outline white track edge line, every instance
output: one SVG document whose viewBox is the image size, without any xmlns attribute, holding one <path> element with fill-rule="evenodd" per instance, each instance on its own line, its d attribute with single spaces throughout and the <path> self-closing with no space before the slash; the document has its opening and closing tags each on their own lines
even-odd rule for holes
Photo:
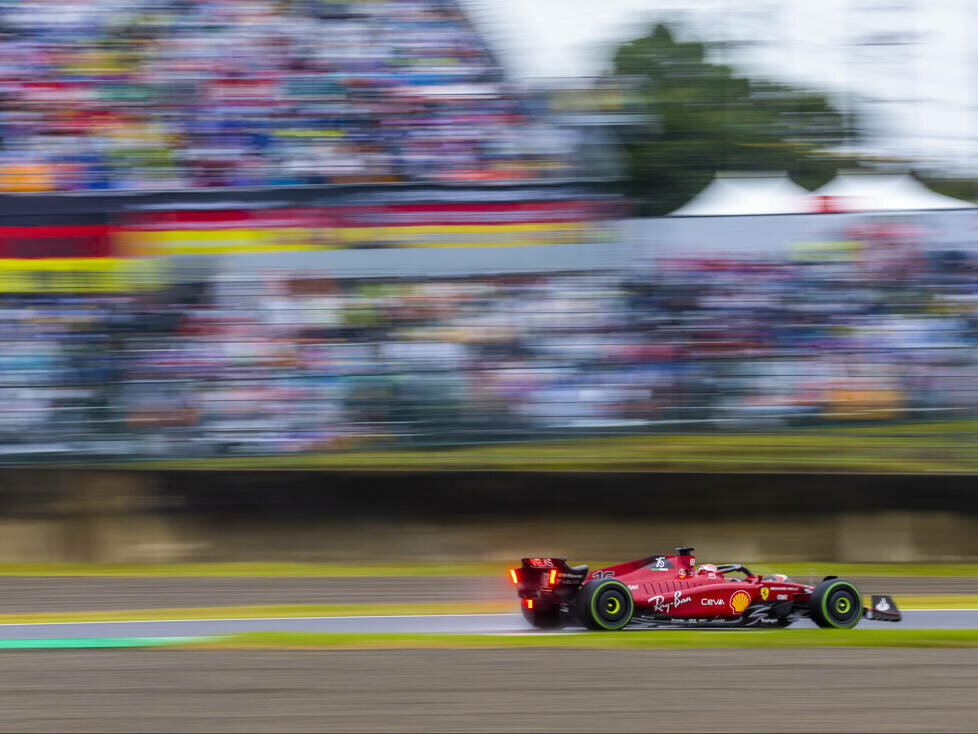
<svg viewBox="0 0 978 734">
<path fill-rule="evenodd" d="M 0 630 L 10 627 L 30 627 L 72 625 L 135 624 L 171 623 L 192 622 L 240 622 L 244 621 L 265 622 L 327 620 L 398 619 L 429 619 L 471 617 L 519 617 L 517 613 L 484 613 L 480 614 L 443 614 L 421 615 L 375 615 L 339 616 L 268 617 L 218 618 L 122 620 L 116 620 L 40 622 L 0 622 Z M 978 612 L 978 608 L 937 608 L 933 609 L 905 609 L 900 611 L 909 612 Z"/>
</svg>

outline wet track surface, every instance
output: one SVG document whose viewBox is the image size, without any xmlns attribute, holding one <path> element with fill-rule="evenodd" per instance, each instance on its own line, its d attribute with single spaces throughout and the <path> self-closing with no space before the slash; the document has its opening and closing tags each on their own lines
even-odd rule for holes
<svg viewBox="0 0 978 734">
<path fill-rule="evenodd" d="M 177 620 L 26 624 L 0 624 L 0 639 L 26 639 L 96 637 L 195 637 L 251 631 L 281 631 L 371 633 L 445 633 L 498 634 L 507 633 L 554 634 L 532 629 L 519 614 L 481 614 L 477 615 L 429 615 L 236 619 L 202 620 Z M 963 629 L 978 628 L 978 610 L 929 610 L 904 612 L 903 622 L 898 624 L 864 621 L 861 626 L 885 628 L 944 629 Z M 800 620 L 784 632 L 789 635 L 791 629 L 810 628 L 814 626 L 809 620 Z M 562 630 L 569 633 L 575 629 L 571 627 Z"/>
<path fill-rule="evenodd" d="M 509 600 L 513 598 L 512 585 L 504 575 L 464 577 L 358 577 L 336 578 L 297 577 L 205 577 L 195 578 L 161 577 L 157 578 L 99 577 L 5 577 L 0 580 L 0 613 L 75 611 L 281 604 L 460 602 Z M 850 578 L 864 594 L 889 593 L 978 594 L 978 578 L 854 577 Z"/>
<path fill-rule="evenodd" d="M 69 577 L 0 579 L 0 612 L 31 612 L 139 609 L 159 609 L 158 621 L 127 622 L 123 621 L 0 625 L 0 639 L 83 637 L 195 637 L 247 631 L 390 632 L 419 633 L 534 633 L 518 613 L 502 614 L 328 617 L 192 620 L 168 620 L 166 608 L 251 605 L 257 604 L 390 603 L 513 600 L 512 587 L 505 578 L 492 577 L 290 578 L 248 578 L 226 577 L 198 578 L 101 578 Z M 862 591 L 964 593 L 978 586 L 977 579 L 854 578 Z M 978 610 L 905 611 L 902 628 L 978 628 Z M 885 628 L 893 625 L 866 621 L 864 625 Z M 809 620 L 800 620 L 792 628 L 812 626 Z"/>
<path fill-rule="evenodd" d="M 69 611 L 281 604 L 330 604 L 494 601 L 513 598 L 512 585 L 501 575 L 470 577 L 356 577 L 334 578 L 298 577 L 211 577 L 186 578 L 172 577 L 119 578 L 93 577 L 7 577 L 0 579 L 0 613 Z"/>
</svg>

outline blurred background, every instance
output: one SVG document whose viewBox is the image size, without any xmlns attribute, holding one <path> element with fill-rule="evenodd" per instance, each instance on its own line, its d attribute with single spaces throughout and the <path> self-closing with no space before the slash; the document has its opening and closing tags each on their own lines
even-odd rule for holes
<svg viewBox="0 0 978 734">
<path fill-rule="evenodd" d="M 761 714 L 805 731 L 974 731 L 975 651 L 978 636 L 978 25 L 971 0 L 95 0 L 0 0 L 0 731 L 325 731 L 649 730 L 751 731 Z M 689 631 L 531 637 L 507 570 L 524 557 L 562 557 L 597 568 L 686 545 L 705 563 L 739 562 L 804 583 L 842 576 L 906 614 L 899 629 L 791 630 L 725 636 Z"/>
<path fill-rule="evenodd" d="M 978 470 L 978 209 L 978 80 L 968 3 L 862 0 L 697 2 L 608 0 L 600 13 L 580 2 L 421 0 L 5 0 L 0 5 L 0 444 L 10 537 L 0 555 L 19 559 L 160 560 L 263 555 L 245 539 L 218 552 L 211 532 L 161 530 L 160 517 L 192 508 L 306 514 L 310 508 L 266 472 L 289 469 L 354 470 L 384 497 L 418 485 L 413 511 L 423 517 L 451 493 L 461 514 L 474 512 L 472 477 L 383 479 L 380 470 L 775 472 L 913 473 L 927 480 Z M 915 560 L 939 537 L 961 538 L 948 558 L 976 555 L 974 504 L 956 483 L 946 494 L 893 490 L 877 487 L 823 497 L 813 513 L 853 512 L 898 544 L 879 554 Z M 128 540 L 108 542 L 108 526 L 65 534 L 15 519 L 83 512 L 94 518 L 113 506 Z M 503 513 L 540 500 L 540 484 L 522 478 L 482 498 Z M 737 503 L 744 512 L 793 513 L 789 478 L 778 493 L 746 489 Z M 322 490 L 320 519 L 408 517 L 361 503 L 338 511 L 340 491 Z M 852 556 L 824 531 L 790 553 Z M 432 555 L 521 552 L 484 538 L 484 551 L 460 541 Z M 712 491 L 716 517 L 730 518 L 715 476 L 689 491 Z M 341 545 L 311 539 L 293 552 L 329 555 Z M 357 496 L 356 482 L 319 474 L 317 481 Z M 240 471 L 229 483 L 207 471 Z M 133 540 L 135 514 L 149 524 Z M 574 495 L 546 494 L 557 505 Z"/>
</svg>

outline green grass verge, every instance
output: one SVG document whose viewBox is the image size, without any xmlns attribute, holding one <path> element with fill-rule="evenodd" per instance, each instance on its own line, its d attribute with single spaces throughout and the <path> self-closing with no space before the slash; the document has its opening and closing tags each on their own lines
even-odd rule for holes
<svg viewBox="0 0 978 734">
<path fill-rule="evenodd" d="M 962 473 L 978 473 L 978 445 L 974 440 L 978 419 L 940 422 L 907 422 L 869 426 L 849 426 L 750 433 L 711 433 L 626 436 L 501 445 L 483 445 L 433 450 L 353 451 L 283 456 L 239 457 L 161 460 L 87 465 L 111 468 L 230 470 L 252 469 L 445 470 L 585 471 L 591 470 L 692 471 L 754 471 Z"/>
<path fill-rule="evenodd" d="M 69 577 L 384 577 L 417 576 L 421 577 L 497 575 L 504 579 L 508 568 L 519 562 L 515 558 L 508 562 L 452 562 L 362 563 L 246 562 L 157 564 L 153 563 L 30 563 L 0 564 L 0 576 Z M 800 582 L 807 582 L 810 574 L 816 581 L 829 574 L 849 577 L 900 576 L 978 577 L 978 563 L 838 563 L 817 561 L 813 562 L 747 562 L 748 566 L 756 572 L 768 574 L 778 572 L 787 573 Z M 591 568 L 600 568 L 616 561 L 590 562 Z M 570 558 L 573 563 L 583 559 Z"/>
<path fill-rule="evenodd" d="M 896 648 L 978 648 L 978 630 L 935 630 L 863 629 L 847 630 L 791 629 L 785 630 L 665 630 L 607 633 L 493 635 L 354 634 L 340 633 L 260 632 L 238 634 L 212 640 L 189 643 L 183 647 L 211 649 L 384 649 L 439 648 L 452 649 L 493 648 L 622 648 L 637 649 L 704 648 L 708 649 L 725 648 L 887 647 Z"/>
</svg>

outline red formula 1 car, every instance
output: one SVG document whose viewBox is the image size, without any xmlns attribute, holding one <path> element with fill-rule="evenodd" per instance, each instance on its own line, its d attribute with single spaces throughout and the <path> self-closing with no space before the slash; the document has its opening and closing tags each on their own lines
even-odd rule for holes
<svg viewBox="0 0 978 734">
<path fill-rule="evenodd" d="M 830 575 L 814 586 L 797 583 L 782 574 L 761 577 L 741 564 L 696 565 L 691 547 L 679 547 L 676 555 L 655 555 L 589 572 L 587 566 L 569 566 L 564 558 L 523 558 L 521 567 L 509 570 L 516 587 L 524 616 L 535 627 L 555 627 L 578 623 L 595 630 L 619 630 L 629 625 L 647 627 L 670 626 L 787 626 L 800 616 L 808 616 L 820 627 L 847 629 L 855 626 L 862 618 L 896 622 L 902 618 L 893 599 L 886 595 L 873 595 L 871 607 L 863 607 L 861 594 L 852 583 Z"/>
</svg>

